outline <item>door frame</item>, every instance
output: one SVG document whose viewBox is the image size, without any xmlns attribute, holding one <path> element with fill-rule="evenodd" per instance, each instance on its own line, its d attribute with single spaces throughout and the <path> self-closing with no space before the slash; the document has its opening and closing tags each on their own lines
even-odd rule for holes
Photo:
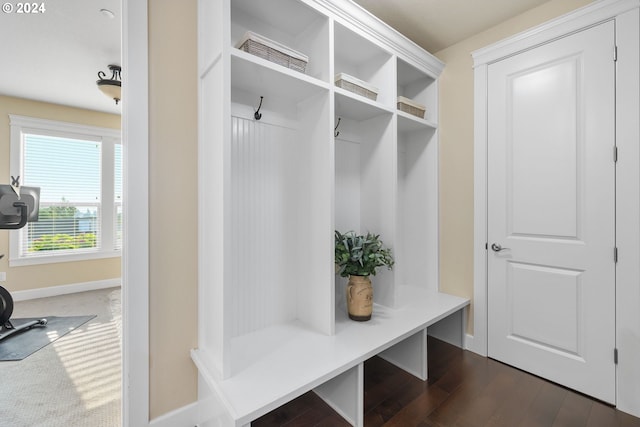
<svg viewBox="0 0 640 427">
<path fill-rule="evenodd" d="M 640 354 L 640 312 L 637 308 L 640 303 L 640 223 L 640 124 L 640 92 L 638 78 L 640 71 L 640 0 L 600 0 L 543 24 L 476 51 L 472 54 L 474 62 L 474 233 L 473 334 L 466 337 L 465 348 L 486 357 L 488 351 L 487 246 L 487 210 L 488 206 L 487 171 L 488 142 L 487 137 L 487 89 L 488 65 L 521 52 L 608 20 L 615 20 L 617 53 L 616 72 L 616 143 L 618 150 L 618 161 L 616 166 L 616 244 L 618 251 L 618 262 L 616 267 L 616 345 L 619 354 L 616 383 L 616 400 L 618 409 L 640 417 L 640 401 L 639 394 L 640 374 L 633 366 Z"/>
<path fill-rule="evenodd" d="M 143 427 L 149 425 L 149 218 L 149 152 L 148 57 L 148 6 L 146 1 L 121 0 L 122 20 L 122 59 L 125 78 L 122 83 L 123 97 L 122 128 L 123 148 L 125 152 L 123 170 L 125 177 L 124 184 L 122 274 L 122 311 L 123 323 L 122 372 L 122 427 Z"/>
</svg>

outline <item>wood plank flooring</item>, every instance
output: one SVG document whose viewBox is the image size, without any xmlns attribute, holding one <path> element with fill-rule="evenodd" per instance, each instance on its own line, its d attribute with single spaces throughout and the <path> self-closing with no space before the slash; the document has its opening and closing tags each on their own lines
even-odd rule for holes
<svg viewBox="0 0 640 427">
<path fill-rule="evenodd" d="M 430 427 L 640 427 L 640 419 L 621 412 L 605 404 L 509 366 L 458 348 L 430 337 L 428 345 L 429 357 L 429 381 L 423 382 L 376 356 L 365 363 L 365 426 Z M 350 425 L 313 393 L 308 393 L 252 422 L 253 427 L 285 426 L 290 427 L 315 426 L 338 427 Z"/>
</svg>

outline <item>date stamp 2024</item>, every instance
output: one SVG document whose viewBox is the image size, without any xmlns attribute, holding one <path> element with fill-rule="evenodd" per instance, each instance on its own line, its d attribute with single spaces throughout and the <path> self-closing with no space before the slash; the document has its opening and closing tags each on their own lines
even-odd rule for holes
<svg viewBox="0 0 640 427">
<path fill-rule="evenodd" d="M 2 5 L 2 12 L 6 14 L 42 14 L 46 12 L 46 7 L 44 2 L 36 3 L 38 2 L 18 2 L 14 3 L 10 2 L 4 2 Z"/>
</svg>

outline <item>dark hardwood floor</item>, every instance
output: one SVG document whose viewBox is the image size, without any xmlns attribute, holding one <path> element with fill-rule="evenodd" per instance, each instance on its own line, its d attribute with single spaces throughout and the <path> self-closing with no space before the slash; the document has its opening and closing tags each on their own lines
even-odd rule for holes
<svg viewBox="0 0 640 427">
<path fill-rule="evenodd" d="M 454 427 L 615 427 L 640 427 L 640 419 L 621 412 L 603 403 L 490 359 L 460 349 L 435 339 L 429 338 L 429 381 L 423 382 L 378 357 L 365 361 L 365 427 L 383 426 Z M 253 427 L 278 426 L 321 426 L 334 427 L 350 425 L 313 393 L 308 393 L 252 422 Z"/>
</svg>

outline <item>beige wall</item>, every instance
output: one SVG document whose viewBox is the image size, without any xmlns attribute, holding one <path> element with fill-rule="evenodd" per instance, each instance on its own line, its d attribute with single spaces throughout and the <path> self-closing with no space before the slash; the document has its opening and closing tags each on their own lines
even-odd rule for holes
<svg viewBox="0 0 640 427">
<path fill-rule="evenodd" d="M 197 64 L 196 1 L 149 0 L 149 66 L 150 196 L 150 406 L 151 419 L 197 400 L 197 371 L 190 358 L 189 350 L 197 347 Z"/>
<path fill-rule="evenodd" d="M 440 149 L 440 245 L 441 290 L 465 297 L 473 298 L 473 199 L 474 195 L 473 180 L 473 64 L 471 53 L 476 50 L 588 4 L 592 0 L 552 0 L 538 7 L 441 51 L 435 55 L 447 64 L 440 80 L 440 107 L 439 111 Z M 470 312 L 468 330 L 473 333 L 473 313 Z"/>
<path fill-rule="evenodd" d="M 8 255 L 9 251 L 9 230 L 0 230 L 0 254 L 7 254 L 4 258 L 0 260 L 0 271 L 7 272 L 7 282 L 1 284 L 12 292 L 61 285 L 111 279 L 120 277 L 120 257 L 74 262 L 69 262 L 31 266 L 9 267 Z M 9 114 L 19 115 L 52 120 L 56 120 L 115 129 L 120 129 L 120 116 L 116 115 L 11 97 L 0 95 L 0 183 L 8 184 L 10 176 L 10 133 Z"/>
</svg>

